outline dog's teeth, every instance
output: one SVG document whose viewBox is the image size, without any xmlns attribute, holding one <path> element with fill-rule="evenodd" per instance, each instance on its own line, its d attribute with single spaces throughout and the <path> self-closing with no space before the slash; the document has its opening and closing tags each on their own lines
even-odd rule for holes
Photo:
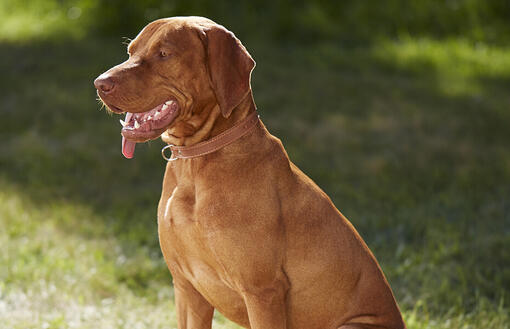
<svg viewBox="0 0 510 329">
<path fill-rule="evenodd" d="M 159 116 L 160 112 L 158 111 L 154 114 L 154 118 L 157 118 L 155 117 Z"/>
<path fill-rule="evenodd" d="M 167 109 L 168 107 L 168 105 L 166 104 L 164 104 L 161 109 L 163 111 Z"/>
<path fill-rule="evenodd" d="M 164 103 L 167 105 L 170 105 L 174 102 L 171 100 Z"/>
<path fill-rule="evenodd" d="M 138 129 L 140 127 L 140 123 L 139 125 L 138 121 L 135 120 L 135 124 L 134 125 L 135 129 Z"/>
<path fill-rule="evenodd" d="M 147 119 L 147 120 L 151 120 L 152 118 L 152 116 L 148 116 Z"/>
<path fill-rule="evenodd" d="M 121 119 L 119 120 L 122 126 L 124 127 L 128 124 L 126 122 Z"/>
</svg>

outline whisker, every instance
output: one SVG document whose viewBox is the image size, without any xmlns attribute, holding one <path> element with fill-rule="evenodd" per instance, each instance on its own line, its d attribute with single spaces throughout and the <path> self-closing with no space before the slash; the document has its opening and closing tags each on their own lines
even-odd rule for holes
<svg viewBox="0 0 510 329">
<path fill-rule="evenodd" d="M 126 37 L 122 37 L 123 41 L 122 42 L 123 45 L 128 46 L 129 44 L 132 40 L 131 38 Z"/>
<path fill-rule="evenodd" d="M 114 115 L 115 113 L 108 108 L 108 107 L 100 97 L 98 97 L 97 96 L 96 101 L 101 105 L 100 110 L 106 109 L 106 112 L 110 115 Z"/>
</svg>

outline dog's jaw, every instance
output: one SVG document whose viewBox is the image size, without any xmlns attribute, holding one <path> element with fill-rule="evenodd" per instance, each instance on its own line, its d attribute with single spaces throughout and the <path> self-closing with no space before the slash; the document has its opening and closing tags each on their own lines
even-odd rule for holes
<svg viewBox="0 0 510 329">
<path fill-rule="evenodd" d="M 148 111 L 137 113 L 126 112 L 125 120 L 120 120 L 121 125 L 123 126 L 121 131 L 122 137 L 122 154 L 128 159 L 133 158 L 135 149 L 136 143 L 158 138 L 168 127 L 172 123 L 179 113 L 179 104 L 175 99 L 171 99 L 163 103 Z"/>
</svg>

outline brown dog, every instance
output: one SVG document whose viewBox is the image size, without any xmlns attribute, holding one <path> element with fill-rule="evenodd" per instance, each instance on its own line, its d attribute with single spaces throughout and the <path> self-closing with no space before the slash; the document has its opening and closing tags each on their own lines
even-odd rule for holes
<svg viewBox="0 0 510 329">
<path fill-rule="evenodd" d="M 269 133 L 255 115 L 256 108 L 251 93 L 250 76 L 255 63 L 246 50 L 230 31 L 207 19 L 198 17 L 179 17 L 158 20 L 149 24 L 128 46 L 129 59 L 98 77 L 95 82 L 98 94 L 112 112 L 127 114 L 122 130 L 123 139 L 122 150 L 126 157 L 133 157 L 135 143 L 159 137 L 172 146 L 172 159 L 167 164 L 158 211 L 159 238 L 163 255 L 173 276 L 179 328 L 210 328 L 215 308 L 236 323 L 251 329 L 292 328 L 307 329 L 340 328 L 345 329 L 406 328 L 391 290 L 375 258 L 351 224 L 334 206 L 328 196 L 290 161 L 280 141 Z"/>
</svg>

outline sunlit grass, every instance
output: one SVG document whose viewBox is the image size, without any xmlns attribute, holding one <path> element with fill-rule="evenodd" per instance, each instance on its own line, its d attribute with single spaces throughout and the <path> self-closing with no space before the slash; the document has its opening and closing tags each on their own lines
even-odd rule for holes
<svg viewBox="0 0 510 329">
<path fill-rule="evenodd" d="M 55 38 L 59 36 L 79 38 L 85 35 L 87 25 L 82 16 L 84 11 L 88 9 L 88 3 L 86 0 L 82 1 L 75 1 L 74 4 L 69 2 L 45 1 L 38 1 L 30 0 L 26 1 L 8 0 L 2 0 L 0 3 L 0 40 L 17 42 L 39 39 Z"/>
<path fill-rule="evenodd" d="M 147 250 L 143 248 L 134 254 L 126 255 L 122 245 L 114 236 L 106 237 L 99 234 L 82 235 L 83 231 L 62 230 L 62 222 L 72 222 L 75 227 L 93 226 L 94 219 L 100 219 L 88 207 L 71 202 L 53 202 L 49 204 L 36 206 L 20 192 L 2 181 L 0 196 L 0 243 L 3 247 L 0 254 L 0 319 L 3 328 L 167 328 L 175 324 L 175 318 L 170 281 L 165 285 L 147 288 L 151 293 L 145 296 L 137 294 L 136 290 L 130 289 L 128 280 L 136 280 L 136 273 L 131 270 L 131 278 L 128 268 L 135 266 L 137 272 L 149 271 L 161 260 L 148 257 Z M 107 229 L 96 222 L 96 227 L 89 227 L 88 231 L 99 233 Z"/>
<path fill-rule="evenodd" d="M 398 41 L 386 41 L 376 43 L 372 50 L 376 57 L 391 64 L 404 71 L 434 75 L 438 89 L 448 95 L 479 95 L 488 79 L 504 78 L 509 79 L 510 73 L 510 48 L 497 47 L 462 39 L 436 40 L 424 38 L 417 39 L 405 38 Z"/>
</svg>

